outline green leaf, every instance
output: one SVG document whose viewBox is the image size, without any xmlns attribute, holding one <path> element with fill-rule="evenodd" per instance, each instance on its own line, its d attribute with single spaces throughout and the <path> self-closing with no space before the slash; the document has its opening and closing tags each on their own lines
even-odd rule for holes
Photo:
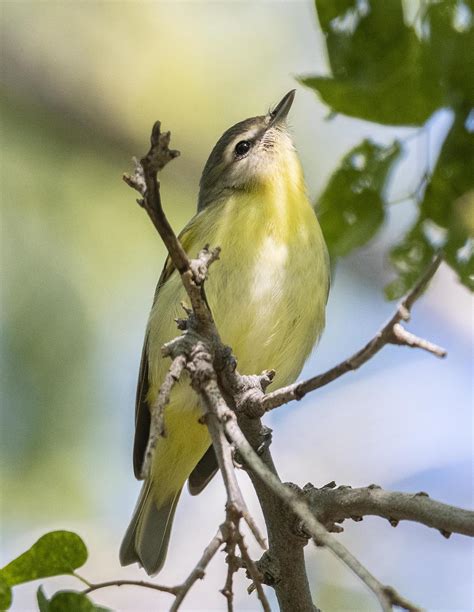
<svg viewBox="0 0 474 612">
<path fill-rule="evenodd" d="M 332 176 L 318 203 L 317 210 L 323 233 L 332 258 L 346 255 L 354 249 L 368 242 L 380 227 L 384 219 L 384 202 L 382 191 L 390 171 L 401 152 L 400 145 L 396 142 L 390 146 L 384 147 L 367 140 L 350 151 L 343 159 L 340 166 Z"/>
<path fill-rule="evenodd" d="M 472 3 L 464 2 L 457 0 L 442 0 L 444 2 L 430 3 L 423 18 L 423 27 L 429 34 L 428 44 L 431 61 L 436 70 L 434 73 L 437 84 L 443 92 L 447 104 L 455 108 L 467 108 L 474 105 L 474 12 Z"/>
<path fill-rule="evenodd" d="M 87 559 L 87 549 L 81 538 L 77 534 L 67 531 L 54 531 L 44 535 L 28 550 L 0 570 L 0 577 L 10 586 L 46 577 L 64 574 L 71 574 L 77 568 L 83 565 Z"/>
<path fill-rule="evenodd" d="M 0 576 L 0 610 L 6 610 L 10 607 L 12 600 L 12 596 L 11 589 L 8 583 Z"/>
<path fill-rule="evenodd" d="M 42 586 L 40 586 L 37 591 L 37 601 L 39 609 L 40 612 L 49 612 L 49 601 L 46 597 L 43 590 Z"/>
<path fill-rule="evenodd" d="M 330 2 L 326 2 L 316 1 L 316 8 L 320 24 L 323 32 L 328 33 L 332 30 L 332 26 L 331 22 L 336 19 L 342 19 L 351 9 L 352 11 L 356 8 L 357 0 L 333 0 Z"/>
<path fill-rule="evenodd" d="M 390 260 L 398 274 L 397 278 L 385 287 L 385 294 L 388 300 L 398 299 L 409 291 L 414 285 L 432 260 L 435 250 L 428 240 L 423 230 L 423 222 L 419 219 L 416 224 L 405 237 L 402 242 L 393 248 L 390 253 Z"/>
<path fill-rule="evenodd" d="M 420 208 L 419 218 L 403 240 L 391 252 L 390 257 L 399 277 L 386 288 L 386 294 L 391 299 L 398 298 L 411 288 L 429 262 L 435 251 L 442 249 L 446 261 L 457 274 L 461 282 L 470 289 L 474 290 L 474 133 L 470 114 L 459 112 L 455 117 L 453 124 L 444 142 L 433 174 L 427 186 Z"/>
<path fill-rule="evenodd" d="M 85 594 L 73 591 L 63 591 L 57 592 L 49 602 L 40 586 L 37 592 L 37 599 L 40 612 L 107 612 L 110 610 L 104 607 L 95 605 Z"/>
<path fill-rule="evenodd" d="M 430 96 L 428 91 L 432 87 L 426 87 L 426 93 L 421 93 L 421 87 L 416 75 L 417 69 L 416 60 L 412 62 L 400 64 L 400 69 L 378 82 L 364 84 L 355 82 L 351 80 L 340 80 L 327 77 L 304 77 L 297 80 L 301 83 L 317 91 L 322 101 L 330 107 L 333 112 L 339 113 L 372 122 L 394 126 L 421 126 L 441 104 L 441 100 L 437 94 Z M 405 89 L 412 89 L 413 95 L 409 95 Z"/>
<path fill-rule="evenodd" d="M 462 234 L 467 238 L 468 233 L 473 231 L 473 218 L 474 210 L 470 209 L 471 214 L 458 204 L 458 200 L 474 189 L 474 110 L 470 113 L 459 113 L 455 115 L 454 121 L 443 144 L 432 176 L 427 187 L 421 207 L 423 217 L 429 217 L 437 224 L 456 233 Z"/>
<path fill-rule="evenodd" d="M 333 77 L 310 76 L 301 78 L 300 82 L 316 91 L 322 99 L 333 111 L 375 122 L 390 125 L 420 125 L 443 103 L 443 96 L 432 75 L 433 69 L 427 60 L 429 49 L 427 44 L 418 37 L 414 29 L 405 24 L 401 0 L 369 1 L 366 11 L 359 2 L 354 8 L 347 9 L 347 3 L 342 3 L 340 9 L 330 0 L 315 0 L 318 16 L 325 35 L 329 62 Z M 339 11 L 335 19 L 335 11 Z"/>
</svg>

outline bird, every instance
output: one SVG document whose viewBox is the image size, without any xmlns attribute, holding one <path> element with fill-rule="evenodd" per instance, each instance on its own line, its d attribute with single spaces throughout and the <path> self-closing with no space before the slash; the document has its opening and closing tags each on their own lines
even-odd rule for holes
<svg viewBox="0 0 474 612">
<path fill-rule="evenodd" d="M 188 255 L 195 258 L 206 243 L 221 247 L 220 259 L 213 267 L 206 282 L 206 296 L 223 342 L 232 348 L 241 374 L 253 374 L 272 369 L 277 373 L 271 388 L 282 387 L 295 381 L 323 330 L 330 280 L 328 253 L 319 223 L 308 196 L 302 168 L 286 121 L 296 94 L 292 89 L 267 113 L 240 121 L 223 133 L 210 153 L 200 181 L 197 212 L 180 233 L 179 239 Z M 207 428 L 200 418 L 204 414 L 198 398 L 187 380 L 181 380 L 175 385 L 165 412 L 166 437 L 158 439 L 149 474 L 143 484 L 131 521 L 121 544 L 119 556 L 122 566 L 137 563 L 150 575 L 158 574 L 165 561 L 176 507 L 186 480 L 190 494 L 196 495 L 204 489 L 218 469 Z M 133 461 L 135 477 L 139 478 L 150 431 L 150 408 L 166 375 L 168 363 L 162 356 L 161 347 L 177 335 L 176 320 L 180 315 L 186 296 L 179 274 L 168 256 L 158 283 L 146 330 L 137 385 Z"/>
</svg>

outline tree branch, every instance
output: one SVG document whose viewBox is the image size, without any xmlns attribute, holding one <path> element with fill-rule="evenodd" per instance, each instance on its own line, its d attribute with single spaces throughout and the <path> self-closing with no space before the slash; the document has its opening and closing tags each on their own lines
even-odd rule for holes
<svg viewBox="0 0 474 612">
<path fill-rule="evenodd" d="M 170 587 L 145 581 L 125 580 L 113 580 L 100 583 L 88 583 L 91 585 L 82 591 L 84 595 L 105 588 L 125 586 L 134 586 L 151 589 L 170 594 L 176 595 L 177 587 Z M 82 580 L 79 576 L 75 576 Z"/>
<path fill-rule="evenodd" d="M 223 532 L 224 526 L 221 525 L 216 534 L 204 551 L 203 554 L 197 564 L 184 582 L 180 586 L 176 587 L 176 598 L 171 607 L 169 612 L 176 612 L 187 594 L 196 581 L 204 577 L 207 566 L 217 552 L 224 541 L 224 536 Z"/>
<path fill-rule="evenodd" d="M 194 350 L 190 361 L 187 366 L 190 373 L 193 387 L 202 399 L 207 411 L 204 418 L 210 432 L 219 467 L 223 478 L 227 494 L 226 513 L 226 527 L 225 538 L 228 548 L 228 573 L 224 593 L 228 602 L 228 609 L 231 610 L 233 597 L 232 588 L 233 574 L 239 569 L 239 565 L 235 563 L 235 549 L 237 544 L 246 563 L 246 567 L 254 582 L 263 610 L 270 612 L 270 606 L 262 588 L 261 577 L 254 563 L 249 556 L 240 529 L 240 518 L 245 520 L 255 538 L 263 549 L 267 548 L 266 541 L 248 510 L 237 481 L 231 447 L 225 435 L 223 422 L 220 415 L 229 410 L 223 398 L 217 382 L 217 376 L 212 363 L 212 356 L 202 344 L 198 350 Z"/>
<path fill-rule="evenodd" d="M 136 200 L 146 211 L 164 243 L 176 268 L 182 274 L 189 269 L 189 260 L 182 246 L 176 238 L 162 208 L 159 182 L 156 174 L 161 170 L 173 159 L 180 155 L 179 151 L 169 149 L 170 137 L 170 132 L 161 133 L 161 124 L 158 120 L 153 126 L 150 141 L 151 146 L 148 152 L 138 163 L 135 158 L 135 173 L 131 176 L 127 174 L 123 174 L 124 181 L 142 195 L 142 199 Z"/>
<path fill-rule="evenodd" d="M 156 590 L 162 592 L 171 594 L 175 596 L 175 600 L 170 608 L 170 612 L 176 612 L 184 599 L 196 581 L 204 577 L 206 568 L 221 546 L 224 542 L 223 529 L 223 525 L 221 525 L 216 534 L 207 546 L 198 562 L 186 579 L 182 584 L 170 587 L 144 581 L 124 580 L 116 580 L 99 583 L 89 583 L 89 587 L 82 592 L 85 594 L 98 590 L 111 587 L 130 586 L 134 586 Z M 80 576 L 76 576 L 80 579 L 84 581 Z"/>
<path fill-rule="evenodd" d="M 315 517 L 303 496 L 295 492 L 293 488 L 284 485 L 263 463 L 248 442 L 239 427 L 234 413 L 229 410 L 219 412 L 219 417 L 224 421 L 227 434 L 234 444 L 246 463 L 259 477 L 266 485 L 272 489 L 279 498 L 283 500 L 294 514 L 303 522 L 305 530 L 309 533 L 316 543 L 327 547 L 357 575 L 376 596 L 384 612 L 389 612 L 394 604 L 412 612 L 420 612 L 419 608 L 402 597 L 391 587 L 383 585 L 364 567 L 354 555 L 330 534 L 326 529 Z"/>
<path fill-rule="evenodd" d="M 217 334 L 204 292 L 203 284 L 206 278 L 209 267 L 219 256 L 219 248 L 210 250 L 206 244 L 196 259 L 190 260 L 168 221 L 162 207 L 159 182 L 156 174 L 161 170 L 173 159 L 180 155 L 179 151 L 169 149 L 170 137 L 170 132 L 161 133 L 161 124 L 158 120 L 153 127 L 150 141 L 151 145 L 149 151 L 139 162 L 135 160 L 135 171 L 133 175 L 124 174 L 123 179 L 128 185 L 140 193 L 142 197 L 137 201 L 146 211 L 167 249 L 173 264 L 180 274 L 184 286 L 189 296 L 194 314 L 204 323 L 211 325 Z"/>
<path fill-rule="evenodd" d="M 344 361 L 324 373 L 279 389 L 266 395 L 260 400 L 262 412 L 267 412 L 293 400 L 300 400 L 308 393 L 326 385 L 348 372 L 356 370 L 368 361 L 387 344 L 403 345 L 413 348 L 420 348 L 429 352 L 438 357 L 445 357 L 447 353 L 444 349 L 428 341 L 418 337 L 406 331 L 400 323 L 402 321 L 409 321 L 412 307 L 415 302 L 421 295 L 438 268 L 442 260 L 441 256 L 437 256 L 415 286 L 399 304 L 394 314 L 372 339 L 361 349 Z"/>
<path fill-rule="evenodd" d="M 363 516 L 373 515 L 387 519 L 394 528 L 402 520 L 413 521 L 438 530 L 444 537 L 448 537 L 453 533 L 474 537 L 474 512 L 439 502 L 432 499 L 424 491 L 413 494 L 387 491 L 376 485 L 359 488 L 353 488 L 346 486 L 337 486 L 333 482 L 321 488 L 317 488 L 309 483 L 303 488 L 303 492 L 313 513 L 320 522 L 330 531 L 340 532 L 343 528 L 337 524 L 346 519 L 361 520 Z"/>
</svg>

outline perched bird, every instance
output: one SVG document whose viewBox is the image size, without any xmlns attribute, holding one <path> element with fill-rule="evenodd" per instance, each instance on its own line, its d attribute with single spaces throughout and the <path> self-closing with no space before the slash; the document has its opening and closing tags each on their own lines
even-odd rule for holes
<svg viewBox="0 0 474 612">
<path fill-rule="evenodd" d="M 308 199 L 301 165 L 286 124 L 286 118 L 294 99 L 295 91 L 291 90 L 270 113 L 240 121 L 224 133 L 211 152 L 201 178 L 197 213 L 182 231 L 179 237 L 187 253 L 193 258 L 205 244 L 222 247 L 220 259 L 213 267 L 206 285 L 206 295 L 223 342 L 233 348 L 241 374 L 253 374 L 273 368 L 277 373 L 273 386 L 285 386 L 296 379 L 323 329 L 329 284 L 329 265 L 326 247 L 317 219 Z M 120 549 L 121 565 L 139 562 L 150 576 L 162 568 L 166 556 L 174 513 L 183 486 L 187 480 L 191 494 L 198 494 L 214 475 L 217 465 L 206 426 L 198 421 L 202 413 L 198 398 L 185 379 L 175 386 L 165 413 L 167 436 L 158 441 L 149 477 L 144 483 L 131 521 Z M 177 335 L 175 318 L 182 316 L 180 303 L 187 299 L 179 275 L 168 258 L 159 280 L 146 332 L 137 388 L 134 453 L 134 471 L 138 479 L 149 434 L 150 420 L 149 407 L 155 399 L 169 364 L 161 355 L 161 346 Z"/>
</svg>

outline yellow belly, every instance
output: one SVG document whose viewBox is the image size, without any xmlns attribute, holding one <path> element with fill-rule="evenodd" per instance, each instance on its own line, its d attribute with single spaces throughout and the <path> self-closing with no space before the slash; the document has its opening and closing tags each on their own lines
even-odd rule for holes
<svg viewBox="0 0 474 612">
<path fill-rule="evenodd" d="M 285 385 L 297 376 L 323 328 L 325 320 L 324 314 L 328 288 L 328 265 L 326 251 L 317 220 L 306 199 L 295 206 L 291 223 L 275 214 L 271 217 L 260 202 L 248 202 L 242 197 L 235 197 L 215 210 L 203 211 L 190 226 L 183 240 L 188 252 L 193 256 L 207 243 L 222 248 L 221 258 L 211 269 L 205 290 L 223 341 L 232 347 L 237 358 L 239 370 L 243 373 L 258 373 L 264 369 L 274 368 L 278 371 L 274 385 Z M 178 274 L 174 272 L 160 291 L 150 316 L 149 327 L 150 368 L 153 393 L 157 391 L 169 362 L 161 358 L 160 347 L 178 334 L 174 319 L 183 315 L 179 302 L 187 300 Z"/>
<path fill-rule="evenodd" d="M 317 220 L 303 192 L 297 191 L 294 197 L 279 200 L 239 194 L 198 214 L 183 232 L 182 241 L 188 253 L 193 257 L 206 244 L 222 247 L 221 259 L 212 266 L 206 286 L 206 294 L 223 341 L 231 346 L 238 362 L 238 370 L 244 374 L 256 374 L 266 369 L 275 369 L 277 373 L 273 387 L 283 386 L 295 380 L 324 327 L 324 315 L 328 289 L 328 264 L 325 246 Z M 157 449 L 155 463 L 167 464 L 174 473 L 169 486 L 175 488 L 179 480 L 182 485 L 209 444 L 206 428 L 198 423 L 199 403 L 188 383 L 184 381 L 176 387 L 166 414 L 168 429 L 168 442 Z M 150 316 L 149 327 L 150 401 L 155 397 L 170 361 L 161 357 L 160 347 L 178 334 L 174 319 L 183 315 L 180 304 L 187 299 L 178 274 L 174 272 L 159 292 Z M 159 496 L 170 493 L 162 490 Z"/>
</svg>

